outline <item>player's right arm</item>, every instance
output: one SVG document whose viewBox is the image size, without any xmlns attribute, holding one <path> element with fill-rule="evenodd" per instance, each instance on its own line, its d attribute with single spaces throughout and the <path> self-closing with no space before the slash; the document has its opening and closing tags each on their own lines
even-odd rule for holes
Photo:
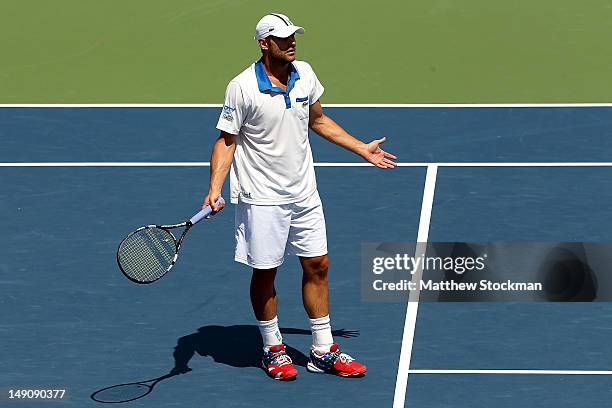
<svg viewBox="0 0 612 408">
<path fill-rule="evenodd" d="M 215 142 L 212 150 L 210 164 L 210 180 L 208 193 L 204 200 L 203 207 L 210 205 L 214 211 L 219 211 L 224 207 L 224 203 L 218 206 L 214 205 L 221 193 L 222 187 L 229 171 L 233 160 L 233 156 L 236 149 L 236 141 L 244 120 L 248 106 L 245 101 L 240 84 L 236 81 L 232 80 L 228 85 L 225 96 L 224 104 L 219 117 L 217 128 L 221 131 L 220 135 Z"/>
<path fill-rule="evenodd" d="M 215 203 L 220 196 L 222 187 L 232 164 L 233 157 L 236 147 L 236 135 L 221 131 L 220 135 L 214 143 L 211 155 L 210 166 L 210 180 L 208 193 L 204 199 L 203 208 L 210 204 L 214 211 L 220 211 L 225 204 L 215 205 Z"/>
</svg>

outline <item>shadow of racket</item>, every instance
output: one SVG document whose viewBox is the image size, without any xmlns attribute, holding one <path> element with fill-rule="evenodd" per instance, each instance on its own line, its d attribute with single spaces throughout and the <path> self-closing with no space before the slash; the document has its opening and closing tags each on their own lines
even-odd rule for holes
<svg viewBox="0 0 612 408">
<path fill-rule="evenodd" d="M 172 372 L 165 375 L 150 380 L 116 385 L 104 388 L 94 392 L 90 397 L 94 401 L 102 403 L 123 403 L 139 399 L 151 393 L 156 384 L 165 379 L 178 375 L 178 372 Z"/>
</svg>

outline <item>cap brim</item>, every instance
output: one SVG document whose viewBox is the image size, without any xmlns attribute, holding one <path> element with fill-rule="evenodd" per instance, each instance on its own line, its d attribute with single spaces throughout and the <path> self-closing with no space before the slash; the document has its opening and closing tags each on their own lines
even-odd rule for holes
<svg viewBox="0 0 612 408">
<path fill-rule="evenodd" d="M 300 34 L 304 34 L 305 32 L 304 28 L 299 26 L 289 25 L 290 26 L 286 26 L 281 29 L 273 31 L 274 32 L 269 33 L 269 36 L 273 36 L 281 38 L 286 38 L 296 33 Z"/>
</svg>

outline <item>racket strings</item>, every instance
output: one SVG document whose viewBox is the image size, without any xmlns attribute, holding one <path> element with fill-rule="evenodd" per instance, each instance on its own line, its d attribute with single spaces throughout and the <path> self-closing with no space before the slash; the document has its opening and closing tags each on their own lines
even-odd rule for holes
<svg viewBox="0 0 612 408">
<path fill-rule="evenodd" d="M 165 230 L 151 227 L 138 231 L 126 238 L 122 243 L 118 252 L 118 261 L 125 274 L 140 282 L 151 282 L 158 279 L 166 273 L 173 263 L 176 253 L 176 248 L 174 239 L 171 233 Z"/>
</svg>

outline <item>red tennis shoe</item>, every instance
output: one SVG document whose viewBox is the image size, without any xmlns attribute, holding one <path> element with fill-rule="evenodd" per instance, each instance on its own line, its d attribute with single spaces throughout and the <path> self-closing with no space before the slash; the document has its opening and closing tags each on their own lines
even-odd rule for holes
<svg viewBox="0 0 612 408">
<path fill-rule="evenodd" d="M 286 352 L 286 347 L 283 343 L 279 345 L 275 345 L 269 348 L 269 351 L 265 352 L 262 359 L 262 367 L 271 378 L 283 381 L 295 379 L 298 373 L 292 363 L 292 360 Z"/>
<path fill-rule="evenodd" d="M 337 344 L 333 344 L 331 347 L 329 352 L 322 355 L 317 354 L 314 350 L 311 350 L 310 357 L 307 367 L 308 371 L 316 373 L 327 373 L 345 377 L 360 377 L 366 374 L 367 368 L 366 366 L 358 362 L 349 355 L 340 351 Z"/>
</svg>

